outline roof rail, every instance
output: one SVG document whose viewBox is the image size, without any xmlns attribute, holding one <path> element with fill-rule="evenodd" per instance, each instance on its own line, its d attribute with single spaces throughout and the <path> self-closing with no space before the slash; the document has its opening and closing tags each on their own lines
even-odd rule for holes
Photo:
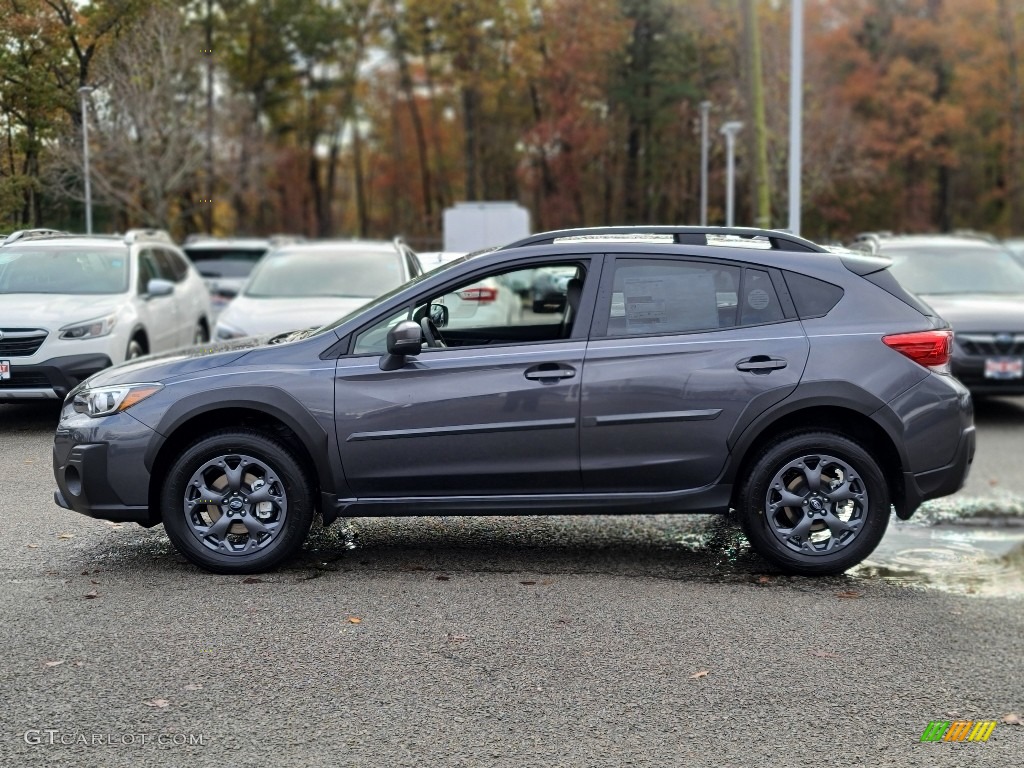
<svg viewBox="0 0 1024 768">
<path fill-rule="evenodd" d="M 124 243 L 131 244 L 144 240 L 150 240 L 164 242 L 173 244 L 173 241 L 168 233 L 164 230 L 154 229 L 139 228 L 137 229 L 129 229 L 124 236 Z"/>
<path fill-rule="evenodd" d="M 966 228 L 964 229 L 957 229 L 953 230 L 952 234 L 957 236 L 982 240 L 994 244 L 1000 241 L 990 233 L 978 231 L 972 229 Z"/>
<path fill-rule="evenodd" d="M 696 245 L 718 245 L 723 243 L 709 241 L 709 236 L 723 240 L 735 238 L 737 242 L 766 241 L 773 250 L 792 251 L 825 252 L 823 247 L 813 242 L 787 232 L 766 229 L 739 227 L 705 227 L 693 226 L 638 225 L 634 226 L 612 226 L 559 230 L 539 233 L 500 247 L 498 251 L 543 244 L 553 244 L 559 241 L 626 241 L 632 238 L 647 237 L 661 239 L 670 235 L 673 243 Z"/>
<path fill-rule="evenodd" d="M 6 245 L 20 240 L 24 240 L 68 234 L 64 231 L 42 228 L 37 228 L 33 229 L 28 229 L 18 230 L 6 236 L 0 243 L 0 245 Z"/>
</svg>

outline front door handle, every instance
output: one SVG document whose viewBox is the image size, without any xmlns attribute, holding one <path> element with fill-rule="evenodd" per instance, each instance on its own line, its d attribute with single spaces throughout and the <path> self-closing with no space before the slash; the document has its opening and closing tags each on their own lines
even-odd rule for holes
<svg viewBox="0 0 1024 768">
<path fill-rule="evenodd" d="M 788 362 L 784 359 L 778 358 L 774 358 L 764 355 L 757 355 L 737 362 L 736 369 L 741 371 L 750 372 L 757 374 L 767 374 L 774 370 L 782 369 L 788 366 Z"/>
<path fill-rule="evenodd" d="M 576 370 L 570 366 L 567 366 L 554 363 L 544 363 L 525 370 L 524 377 L 530 380 L 550 380 L 552 381 L 571 378 L 575 376 Z"/>
</svg>

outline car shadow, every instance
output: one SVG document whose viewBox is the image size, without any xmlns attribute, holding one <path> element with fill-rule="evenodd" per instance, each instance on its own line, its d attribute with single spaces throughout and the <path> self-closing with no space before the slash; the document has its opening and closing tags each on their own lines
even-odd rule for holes
<svg viewBox="0 0 1024 768">
<path fill-rule="evenodd" d="M 1024 425 L 1024 397 L 998 397 L 974 396 L 975 422 L 977 426 L 991 426 Z"/>
<path fill-rule="evenodd" d="M 358 575 L 364 578 L 410 572 L 442 580 L 462 575 L 488 573 L 517 574 L 528 580 L 535 576 L 568 575 L 600 575 L 664 579 L 708 583 L 765 583 L 778 577 L 790 580 L 795 585 L 850 585 L 851 579 L 845 576 L 814 579 L 782 576 L 779 571 L 753 553 L 734 520 L 724 515 L 629 515 L 623 516 L 415 517 L 363 518 L 341 521 L 325 529 L 317 523 L 299 556 L 278 570 L 257 576 L 262 581 L 299 582 L 322 578 L 339 580 Z M 246 576 L 215 576 L 201 572 L 174 550 L 161 527 L 149 530 L 121 530 L 97 546 L 78 550 L 70 569 L 98 568 L 110 576 L 119 573 L 128 577 L 163 572 L 168 576 L 214 578 L 228 583 L 245 581 Z"/>
<path fill-rule="evenodd" d="M 52 430 L 56 429 L 60 416 L 61 405 L 57 400 L 52 401 L 23 403 L 8 403 L 0 404 L 0 431 L 25 431 Z"/>
</svg>

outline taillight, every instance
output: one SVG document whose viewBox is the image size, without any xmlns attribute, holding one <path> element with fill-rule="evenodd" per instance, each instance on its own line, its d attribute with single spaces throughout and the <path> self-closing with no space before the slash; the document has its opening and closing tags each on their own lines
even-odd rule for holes
<svg viewBox="0 0 1024 768">
<path fill-rule="evenodd" d="M 884 343 L 922 366 L 941 372 L 948 372 L 953 340 L 953 331 L 946 329 L 889 335 L 882 338 Z"/>
<path fill-rule="evenodd" d="M 497 290 L 489 287 L 474 287 L 464 289 L 458 292 L 461 299 L 468 301 L 475 301 L 483 303 L 491 302 L 497 300 Z"/>
</svg>

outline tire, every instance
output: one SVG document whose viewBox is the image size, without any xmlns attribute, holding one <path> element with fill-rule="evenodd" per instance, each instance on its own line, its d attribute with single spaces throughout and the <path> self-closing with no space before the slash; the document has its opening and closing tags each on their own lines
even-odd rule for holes
<svg viewBox="0 0 1024 768">
<path fill-rule="evenodd" d="M 125 360 L 131 360 L 145 355 L 145 351 L 141 344 L 136 337 L 129 342 L 126 352 Z"/>
<path fill-rule="evenodd" d="M 543 301 L 534 299 L 532 303 L 532 311 L 539 314 L 545 312 L 546 306 Z"/>
<path fill-rule="evenodd" d="M 215 432 L 201 438 L 188 447 L 173 464 L 164 482 L 161 494 L 161 508 L 164 526 L 173 544 L 189 561 L 206 570 L 223 574 L 242 574 L 268 571 L 294 556 L 305 540 L 313 520 L 315 491 L 303 466 L 286 446 L 258 431 L 245 429 L 231 429 Z M 201 504 L 207 498 L 217 503 Z"/>
<path fill-rule="evenodd" d="M 861 562 L 875 549 L 887 527 L 891 505 L 889 489 L 878 463 L 862 446 L 842 435 L 828 431 L 804 431 L 784 435 L 764 448 L 757 456 L 740 484 L 737 499 L 737 512 L 744 531 L 756 553 L 788 573 L 813 576 L 839 574 Z"/>
<path fill-rule="evenodd" d="M 206 344 L 209 340 L 209 333 L 205 322 L 200 320 L 197 324 L 194 332 L 193 345 L 201 345 Z"/>
</svg>

